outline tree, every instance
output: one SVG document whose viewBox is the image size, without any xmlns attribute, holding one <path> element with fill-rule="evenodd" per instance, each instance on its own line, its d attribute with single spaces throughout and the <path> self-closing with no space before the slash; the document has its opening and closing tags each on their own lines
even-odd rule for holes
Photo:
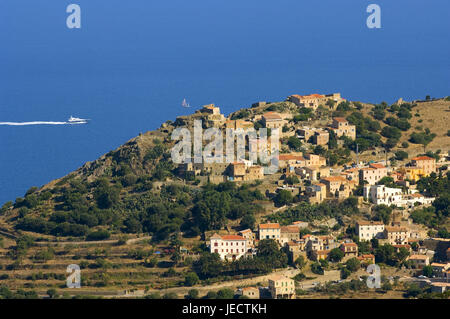
<svg viewBox="0 0 450 319">
<path fill-rule="evenodd" d="M 415 132 L 410 135 L 410 142 L 417 144 L 422 144 L 424 148 L 424 152 L 426 148 L 426 147 L 436 136 L 436 134 L 435 133 L 431 133 L 427 131 L 425 132 Z"/>
<path fill-rule="evenodd" d="M 350 258 L 346 263 L 346 267 L 349 271 L 354 272 L 356 272 L 359 268 L 360 270 L 360 261 L 356 258 Z"/>
<path fill-rule="evenodd" d="M 391 217 L 392 209 L 392 208 L 386 205 L 382 204 L 380 205 L 378 205 L 373 208 L 374 215 L 374 219 L 379 221 L 383 221 L 384 224 L 388 224 Z"/>
<path fill-rule="evenodd" d="M 186 299 L 198 299 L 199 295 L 199 291 L 196 289 L 190 289 L 188 292 L 187 296 L 186 294 Z"/>
<path fill-rule="evenodd" d="M 358 251 L 362 254 L 367 254 L 371 253 L 371 249 L 370 244 L 368 241 L 358 241 L 357 243 L 358 247 Z"/>
<path fill-rule="evenodd" d="M 192 286 L 198 283 L 199 282 L 199 278 L 196 273 L 192 272 L 189 272 L 185 277 L 185 285 L 188 286 Z"/>
<path fill-rule="evenodd" d="M 401 247 L 398 252 L 397 255 L 397 259 L 398 257 L 399 262 L 402 262 L 406 260 L 406 259 L 409 255 L 409 250 L 405 249 L 407 248 Z"/>
<path fill-rule="evenodd" d="M 395 152 L 395 156 L 396 160 L 401 161 L 402 161 L 408 158 L 408 153 L 404 151 L 398 150 L 400 151 Z"/>
<path fill-rule="evenodd" d="M 88 234 L 86 238 L 87 241 L 98 241 L 107 239 L 110 237 L 110 233 L 106 230 L 97 230 L 99 231 L 94 231 Z"/>
<path fill-rule="evenodd" d="M 285 182 L 289 185 L 298 184 L 299 182 L 299 180 L 297 176 L 293 175 L 289 176 L 285 179 Z"/>
<path fill-rule="evenodd" d="M 259 242 L 258 247 L 257 257 L 273 268 L 282 268 L 286 267 L 288 262 L 288 258 L 286 254 L 278 249 L 278 244 L 275 240 L 271 239 L 264 239 Z"/>
<path fill-rule="evenodd" d="M 395 183 L 393 178 L 389 176 L 386 176 L 382 178 L 377 182 L 377 185 L 385 185 L 387 187 L 394 188 L 398 186 Z"/>
<path fill-rule="evenodd" d="M 255 226 L 256 221 L 255 217 L 253 213 L 249 213 L 244 215 L 240 222 L 240 226 L 245 229 L 253 229 Z"/>
<path fill-rule="evenodd" d="M 276 205 L 280 207 L 281 206 L 283 206 L 292 203 L 293 199 L 291 192 L 290 192 L 287 190 L 280 190 L 274 198 L 273 200 Z"/>
<path fill-rule="evenodd" d="M 399 140 L 398 138 L 388 138 L 384 144 L 385 149 L 389 151 L 390 150 L 394 148 L 397 144 Z"/>
<path fill-rule="evenodd" d="M 47 290 L 47 294 L 48 294 L 50 299 L 57 299 L 59 295 L 58 294 L 56 290 L 57 289 L 55 289 L 51 288 L 53 289 L 49 289 Z"/>
<path fill-rule="evenodd" d="M 378 263 L 383 263 L 387 264 L 391 266 L 395 266 L 397 262 L 397 257 L 395 253 L 395 249 L 392 245 L 388 244 L 384 244 L 386 245 L 379 246 L 375 251 L 375 256 L 377 264 Z"/>
<path fill-rule="evenodd" d="M 219 290 L 217 293 L 217 299 L 233 299 L 234 295 L 234 291 L 233 290 L 228 288 L 226 288 Z"/>
<path fill-rule="evenodd" d="M 429 265 L 422 267 L 422 269 L 423 275 L 429 278 L 431 278 L 433 275 L 433 268 Z"/>
<path fill-rule="evenodd" d="M 383 109 L 375 108 L 373 111 L 373 117 L 378 120 L 383 120 L 385 116 L 385 111 Z"/>
<path fill-rule="evenodd" d="M 345 279 L 349 277 L 351 275 L 351 271 L 344 267 L 344 268 L 341 269 L 341 279 Z"/>
<path fill-rule="evenodd" d="M 304 256 L 299 256 L 294 262 L 294 263 L 298 269 L 302 269 L 306 264 L 306 260 L 305 260 Z"/>
<path fill-rule="evenodd" d="M 302 144 L 301 141 L 297 137 L 293 136 L 292 136 L 288 138 L 288 142 L 287 143 L 290 148 L 290 149 L 298 151 L 302 150 L 301 149 Z"/>
<path fill-rule="evenodd" d="M 97 186 L 95 191 L 94 196 L 97 202 L 98 208 L 105 209 L 110 208 L 119 201 L 120 188 L 114 186 L 110 186 L 108 181 L 104 178 L 100 178 L 97 182 Z"/>
<path fill-rule="evenodd" d="M 209 291 L 206 296 L 206 299 L 217 299 L 217 292 L 213 291 Z"/>
<path fill-rule="evenodd" d="M 324 154 L 325 156 L 326 150 L 322 145 L 316 145 L 318 146 L 314 147 L 314 154 L 323 156 Z"/>
<path fill-rule="evenodd" d="M 381 135 L 387 138 L 391 138 L 398 139 L 401 137 L 401 132 L 398 128 L 394 127 L 386 126 L 381 130 Z"/>
<path fill-rule="evenodd" d="M 222 272 L 223 268 L 223 264 L 218 254 L 204 253 L 193 265 L 194 270 L 199 277 L 203 278 L 216 277 Z"/>
<path fill-rule="evenodd" d="M 375 249 L 379 247 L 379 240 L 377 238 L 373 238 L 370 240 L 372 248 Z"/>
<path fill-rule="evenodd" d="M 321 275 L 325 274 L 324 273 L 324 271 L 321 264 L 317 262 L 316 262 L 312 264 L 311 265 L 311 271 L 316 274 Z"/>
<path fill-rule="evenodd" d="M 226 218 L 231 209 L 230 206 L 230 202 L 232 202 L 232 198 L 228 192 L 207 191 L 203 196 L 203 198 L 196 203 L 193 209 L 193 214 L 201 230 L 204 231 L 210 229 L 219 229 L 225 224 Z"/>
<path fill-rule="evenodd" d="M 335 248 L 331 250 L 329 254 L 329 259 L 333 262 L 340 262 L 344 256 L 345 255 L 343 251 L 339 248 Z"/>
<path fill-rule="evenodd" d="M 331 149 L 336 149 L 338 147 L 336 134 L 335 133 L 333 130 L 329 130 L 329 137 L 328 148 Z"/>
<path fill-rule="evenodd" d="M 178 295 L 176 293 L 172 292 L 167 292 L 169 293 L 164 294 L 162 298 L 165 299 L 178 299 Z"/>
<path fill-rule="evenodd" d="M 392 285 L 388 280 L 384 282 L 382 286 L 382 288 L 384 291 L 388 291 L 392 290 Z"/>
<path fill-rule="evenodd" d="M 407 290 L 406 295 L 409 297 L 417 297 L 420 293 L 421 295 L 422 291 L 418 285 L 414 283 L 410 285 L 409 286 Z"/>
</svg>

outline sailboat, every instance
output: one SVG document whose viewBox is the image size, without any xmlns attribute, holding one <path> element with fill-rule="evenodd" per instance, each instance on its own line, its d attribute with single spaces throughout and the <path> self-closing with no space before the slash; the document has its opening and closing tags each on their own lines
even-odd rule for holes
<svg viewBox="0 0 450 319">
<path fill-rule="evenodd" d="M 182 102 L 182 106 L 188 108 L 190 107 L 190 104 L 188 103 L 187 102 L 185 98 L 184 98 Z"/>
</svg>

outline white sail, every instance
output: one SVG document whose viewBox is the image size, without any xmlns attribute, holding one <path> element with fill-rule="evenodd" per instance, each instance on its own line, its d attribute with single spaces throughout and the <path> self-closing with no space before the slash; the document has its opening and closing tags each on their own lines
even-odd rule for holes
<svg viewBox="0 0 450 319">
<path fill-rule="evenodd" d="M 186 99 L 183 99 L 182 104 L 183 107 L 190 107 L 189 103 L 187 103 Z"/>
</svg>

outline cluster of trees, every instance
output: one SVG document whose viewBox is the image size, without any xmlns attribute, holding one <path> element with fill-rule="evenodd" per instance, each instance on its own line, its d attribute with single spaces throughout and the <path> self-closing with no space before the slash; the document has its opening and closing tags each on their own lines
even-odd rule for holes
<svg viewBox="0 0 450 319">
<path fill-rule="evenodd" d="M 286 253 L 278 248 L 278 244 L 273 239 L 266 239 L 260 241 L 258 245 L 258 252 L 256 256 L 247 258 L 242 258 L 232 262 L 226 262 L 221 260 L 218 254 L 204 253 L 193 265 L 193 269 L 200 279 L 214 278 L 220 276 L 255 274 L 266 274 L 278 268 L 285 268 L 288 263 L 288 257 Z"/>
<path fill-rule="evenodd" d="M 445 220 L 449 217 L 450 208 L 450 173 L 447 173 L 444 177 L 440 172 L 439 175 L 432 173 L 430 176 L 421 178 L 417 183 L 417 187 L 419 191 L 424 193 L 428 196 L 437 197 L 431 207 L 416 210 L 412 212 L 411 216 L 415 222 L 427 225 L 429 227 L 437 229 L 442 227 L 439 226 L 445 224 Z M 447 231 L 441 231 L 443 235 Z"/>
<path fill-rule="evenodd" d="M 432 292 L 431 286 L 426 286 L 422 288 L 417 285 L 419 284 L 414 283 L 408 284 L 407 287 L 404 297 L 408 298 L 429 299 L 449 299 L 450 297 L 450 291 L 448 290 L 443 293 Z"/>
<path fill-rule="evenodd" d="M 447 218 L 449 217 L 450 205 L 450 173 L 448 173 L 444 176 L 433 173 L 430 176 L 421 178 L 417 183 L 417 187 L 419 191 L 424 193 L 428 196 L 433 197 L 437 197 L 432 206 L 416 209 L 411 213 L 411 217 L 415 223 L 423 224 L 431 228 L 437 229 L 439 232 L 439 236 L 448 238 L 448 230 L 443 227 Z"/>
<path fill-rule="evenodd" d="M 365 131 L 360 134 L 359 134 L 355 140 L 353 140 L 345 136 L 344 136 L 340 138 L 344 140 L 344 146 L 349 149 L 355 152 L 358 144 L 358 151 L 361 152 L 377 147 L 382 146 L 381 136 L 377 133 L 373 132 Z"/>
<path fill-rule="evenodd" d="M 325 293 L 328 295 L 341 295 L 349 292 L 350 291 L 355 292 L 362 291 L 366 291 L 369 289 L 365 281 L 362 281 L 354 279 L 348 282 L 344 282 L 337 284 L 333 284 L 330 282 L 323 285 L 318 286 L 314 289 L 318 292 Z"/>
<path fill-rule="evenodd" d="M 385 244 L 377 247 L 374 250 L 375 259 L 376 263 L 382 263 L 386 264 L 390 266 L 395 266 L 397 267 L 404 263 L 406 259 L 409 255 L 409 251 L 406 248 L 402 247 L 398 251 L 393 246 L 389 244 Z"/>
<path fill-rule="evenodd" d="M 395 188 L 399 186 L 395 183 L 393 178 L 389 176 L 385 176 L 377 182 L 377 185 L 385 185 L 386 187 Z"/>
<path fill-rule="evenodd" d="M 378 132 L 381 128 L 381 127 L 378 121 L 374 120 L 373 120 L 369 117 L 365 117 L 362 112 L 357 111 L 353 111 L 346 119 L 350 122 L 348 123 L 355 125 L 356 129 L 357 135 L 359 135 L 367 131 L 374 132 Z"/>
<path fill-rule="evenodd" d="M 328 166 L 341 165 L 342 165 L 349 162 L 350 158 L 350 149 L 348 148 L 336 148 L 338 149 L 328 150 L 321 154 L 326 158 Z"/>
<path fill-rule="evenodd" d="M 392 127 L 398 128 L 398 129 L 402 131 L 406 131 L 411 128 L 411 124 L 409 123 L 407 119 L 398 119 L 394 117 L 387 117 L 385 121 L 386 124 Z"/>
<path fill-rule="evenodd" d="M 144 232 L 152 235 L 154 241 L 159 241 L 168 239 L 171 234 L 179 232 L 183 227 L 188 228 L 187 222 L 191 216 L 188 207 L 192 206 L 192 199 L 194 195 L 191 189 L 186 186 L 168 185 L 163 187 L 159 193 L 154 193 L 150 192 L 143 194 L 130 196 L 126 197 L 118 207 L 119 211 L 126 212 L 125 217 L 120 228 L 124 233 L 140 233 Z"/>
<path fill-rule="evenodd" d="M 295 136 L 288 137 L 287 144 L 291 150 L 296 151 L 300 151 L 302 146 L 302 141 L 301 143 L 300 139 Z"/>
<path fill-rule="evenodd" d="M 341 112 L 347 112 L 353 109 L 350 102 L 348 101 L 344 101 L 340 103 L 339 104 L 336 108 L 336 111 Z"/>
<path fill-rule="evenodd" d="M 169 185 L 162 187 L 161 192 L 125 192 L 119 197 L 123 184 L 123 179 L 131 175 L 126 165 L 120 165 L 114 173 L 113 182 L 103 177 L 92 183 L 83 182 L 77 179 L 71 180 L 68 186 L 58 188 L 55 192 L 56 211 L 51 214 L 48 219 L 32 213 L 23 200 L 17 203 L 21 210 L 16 225 L 17 229 L 58 236 L 87 236 L 87 240 L 100 240 L 109 238 L 109 231 L 113 230 L 128 233 L 150 233 L 156 241 L 166 240 L 171 234 L 184 231 L 191 235 L 197 235 L 202 231 L 222 228 L 226 223 L 228 219 L 241 219 L 241 226 L 253 228 L 255 222 L 254 213 L 262 208 L 253 202 L 266 198 L 257 190 L 252 190 L 248 184 L 238 188 L 234 183 L 229 182 L 216 185 L 211 184 L 204 186 L 200 192 L 195 192 L 188 186 Z M 36 196 L 34 191 L 24 197 L 29 200 L 31 196 Z"/>
<path fill-rule="evenodd" d="M 12 202 L 8 202 L 3 205 L 0 212 L 5 212 L 8 208 L 12 206 L 15 208 L 22 208 L 33 209 L 35 208 L 44 201 L 48 200 L 52 197 L 52 193 L 49 191 L 38 193 L 39 188 L 34 186 L 28 190 L 23 198 L 21 197 L 17 198 L 14 204 Z"/>
<path fill-rule="evenodd" d="M 360 261 L 356 258 L 352 258 L 348 260 L 347 260 L 345 264 L 341 267 L 341 278 L 344 279 L 348 278 L 349 275 L 350 277 L 350 274 L 359 270 L 361 266 Z"/>
<path fill-rule="evenodd" d="M 428 144 L 436 137 L 436 134 L 435 133 L 431 133 L 429 129 L 427 127 L 424 132 L 415 132 L 410 135 L 410 137 L 409 141 L 412 143 L 419 144 L 423 145 L 424 149 L 425 149 Z"/>
<path fill-rule="evenodd" d="M 395 153 L 395 160 L 402 161 L 408 158 L 409 154 L 407 152 L 400 150 L 396 152 Z"/>
<path fill-rule="evenodd" d="M 380 131 L 381 127 L 379 121 L 373 120 L 369 117 L 365 117 L 362 113 L 358 111 L 354 111 L 346 118 L 350 123 L 356 126 L 357 137 L 354 141 L 348 138 L 344 138 L 344 146 L 351 150 L 356 151 L 356 144 L 358 144 L 359 151 L 364 151 L 370 149 L 374 147 L 381 146 L 381 136 L 376 132 Z"/>
<path fill-rule="evenodd" d="M 319 204 L 311 204 L 307 202 L 301 202 L 297 205 L 284 211 L 273 214 L 268 217 L 269 221 L 278 222 L 284 225 L 290 224 L 295 221 L 301 220 L 302 221 L 310 221 L 327 218 L 337 217 L 345 215 L 349 216 L 361 213 L 357 207 L 357 198 L 351 197 L 341 202 L 334 200 L 326 201 Z"/>
<path fill-rule="evenodd" d="M 385 224 L 388 224 L 391 218 L 392 213 L 393 209 L 392 207 L 382 204 L 381 205 L 377 205 L 372 208 L 373 217 L 372 219 L 376 221 L 381 221 Z"/>
<path fill-rule="evenodd" d="M 117 213 L 112 209 L 113 205 L 117 203 L 119 199 L 120 186 L 111 185 L 106 179 L 102 178 L 91 184 L 77 179 L 70 180 L 69 186 L 61 188 L 55 188 L 54 193 L 58 195 L 55 198 L 55 212 L 51 214 L 48 219 L 38 216 L 30 214 L 31 210 L 24 203 L 29 202 L 27 199 L 31 196 L 37 196 L 36 192 L 26 195 L 24 201 L 16 201 L 15 207 L 21 207 L 19 211 L 19 218 L 16 225 L 17 229 L 58 236 L 84 236 L 88 234 L 89 229 L 101 225 L 111 225 L 118 221 Z M 94 196 L 97 205 L 90 204 L 87 198 L 88 192 L 95 187 Z M 39 198 L 43 195 L 39 193 Z"/>
<path fill-rule="evenodd" d="M 34 238 L 30 236 L 26 235 L 19 237 L 16 241 L 16 246 L 12 247 L 12 249 L 8 252 L 8 256 L 13 259 L 18 260 L 20 261 L 26 254 L 29 248 L 33 246 L 34 246 Z"/>
<path fill-rule="evenodd" d="M 411 113 L 412 105 L 408 103 L 404 103 L 400 105 L 394 104 L 389 107 L 386 102 L 382 102 L 382 103 L 375 105 L 372 110 L 372 114 L 373 118 L 380 121 L 384 120 L 384 123 L 388 125 L 381 130 L 381 135 L 387 138 L 386 142 L 382 145 L 387 149 L 392 149 L 397 145 L 402 134 L 401 131 L 406 131 L 410 129 L 412 125 L 407 121 L 412 117 Z M 386 117 L 386 111 L 391 113 L 397 116 L 390 116 Z M 380 130 L 380 126 L 377 121 L 378 127 L 378 131 Z"/>
<path fill-rule="evenodd" d="M 303 121 L 307 121 L 312 118 L 313 118 L 314 114 L 313 109 L 309 108 L 299 108 L 299 113 L 293 116 L 292 122 L 297 123 Z"/>
<path fill-rule="evenodd" d="M 19 219 L 15 227 L 21 230 L 28 231 L 45 234 L 50 234 L 56 236 L 73 236 L 77 237 L 84 236 L 88 233 L 89 228 L 85 225 L 73 224 L 65 222 L 58 224 L 54 222 L 45 219 L 41 217 L 36 217 L 26 216 L 26 217 Z"/>
<path fill-rule="evenodd" d="M 192 209 L 193 224 L 192 229 L 196 232 L 221 228 L 225 225 L 227 218 L 233 220 L 246 217 L 248 221 L 254 213 L 261 210 L 261 207 L 253 202 L 256 200 L 261 200 L 265 198 L 263 194 L 258 190 L 251 190 L 249 185 L 244 185 L 238 188 L 235 183 L 230 182 L 226 182 L 218 185 L 214 185 L 210 184 L 203 187 L 203 191 L 196 196 L 193 201 L 194 205 Z"/>
<path fill-rule="evenodd" d="M 15 292 L 12 292 L 9 288 L 5 286 L 1 286 L 0 289 L 0 299 L 38 299 L 38 295 L 36 291 L 32 290 L 26 290 L 20 289 Z"/>
<path fill-rule="evenodd" d="M 248 118 L 251 114 L 249 110 L 247 109 L 243 109 L 235 113 L 231 116 L 231 120 L 235 120 Z"/>
</svg>

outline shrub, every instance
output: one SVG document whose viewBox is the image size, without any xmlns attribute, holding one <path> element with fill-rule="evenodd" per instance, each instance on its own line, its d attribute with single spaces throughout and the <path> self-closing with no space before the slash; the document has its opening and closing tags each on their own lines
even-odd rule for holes
<svg viewBox="0 0 450 319">
<path fill-rule="evenodd" d="M 193 272 L 189 272 L 185 277 L 185 282 L 184 282 L 186 286 L 192 286 L 198 283 L 199 282 L 199 278 L 196 273 Z"/>
<path fill-rule="evenodd" d="M 398 151 L 396 152 L 395 153 L 395 159 L 401 161 L 408 158 L 408 153 L 404 151 Z"/>
<path fill-rule="evenodd" d="M 312 264 L 311 265 L 311 271 L 316 274 L 321 275 L 325 274 L 324 273 L 324 269 L 323 269 L 321 264 L 317 262 L 316 262 Z"/>
<path fill-rule="evenodd" d="M 332 262 L 337 262 L 341 261 L 344 256 L 344 252 L 342 250 L 338 248 L 335 248 L 330 251 L 329 258 Z"/>
<path fill-rule="evenodd" d="M 87 241 L 96 241 L 108 239 L 110 237 L 110 233 L 106 230 L 97 230 L 99 231 L 94 231 L 89 233 L 86 238 Z"/>
</svg>

